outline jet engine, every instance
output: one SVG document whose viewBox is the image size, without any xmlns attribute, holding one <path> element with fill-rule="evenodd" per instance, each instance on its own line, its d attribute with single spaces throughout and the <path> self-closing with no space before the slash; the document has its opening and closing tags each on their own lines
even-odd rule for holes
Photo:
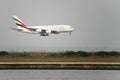
<svg viewBox="0 0 120 80">
<path fill-rule="evenodd" d="M 47 34 L 51 33 L 51 30 L 47 30 L 46 32 Z"/>
</svg>

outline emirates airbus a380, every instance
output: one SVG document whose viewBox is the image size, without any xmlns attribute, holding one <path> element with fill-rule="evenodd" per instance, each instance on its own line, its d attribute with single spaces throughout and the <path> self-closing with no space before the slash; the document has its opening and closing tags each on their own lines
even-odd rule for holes
<svg viewBox="0 0 120 80">
<path fill-rule="evenodd" d="M 55 34 L 64 33 L 68 32 L 70 35 L 73 30 L 74 32 L 74 28 L 70 27 L 72 26 L 66 25 L 51 25 L 37 26 L 28 26 L 25 24 L 23 24 L 25 23 L 16 16 L 13 16 L 13 19 L 17 26 L 17 28 L 11 28 L 20 32 L 30 33 L 35 34 L 40 34 L 40 36 L 49 36 L 49 34 Z"/>
</svg>

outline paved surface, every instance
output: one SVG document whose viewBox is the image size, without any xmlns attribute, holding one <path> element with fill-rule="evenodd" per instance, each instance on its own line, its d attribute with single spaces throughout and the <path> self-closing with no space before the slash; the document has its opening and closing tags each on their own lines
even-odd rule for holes
<svg viewBox="0 0 120 80">
<path fill-rule="evenodd" d="M 120 65 L 120 62 L 0 62 L 0 64 L 107 64 Z"/>
</svg>

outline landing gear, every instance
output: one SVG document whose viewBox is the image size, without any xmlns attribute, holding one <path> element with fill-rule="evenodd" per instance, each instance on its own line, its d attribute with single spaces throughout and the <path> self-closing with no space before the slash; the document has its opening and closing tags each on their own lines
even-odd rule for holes
<svg viewBox="0 0 120 80">
<path fill-rule="evenodd" d="M 71 32 L 69 32 L 69 35 L 71 35 Z"/>
<path fill-rule="evenodd" d="M 49 36 L 49 34 L 45 33 L 40 33 L 40 36 Z"/>
<path fill-rule="evenodd" d="M 39 32 L 40 36 L 49 36 L 49 34 L 45 31 L 47 30 L 41 30 L 41 32 Z"/>
</svg>

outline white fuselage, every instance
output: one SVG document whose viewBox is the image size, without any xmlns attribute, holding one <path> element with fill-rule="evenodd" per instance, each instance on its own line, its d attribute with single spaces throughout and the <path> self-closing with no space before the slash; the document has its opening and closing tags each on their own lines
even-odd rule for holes
<svg viewBox="0 0 120 80">
<path fill-rule="evenodd" d="M 37 34 L 42 32 L 42 30 L 45 30 L 47 34 L 49 34 L 55 31 L 57 33 L 70 32 L 72 32 L 74 30 L 71 26 L 67 25 L 48 25 L 46 26 L 28 26 L 31 31 L 28 30 L 22 27 L 18 26 L 17 29 L 18 31 L 23 32 L 30 33 Z"/>
</svg>

